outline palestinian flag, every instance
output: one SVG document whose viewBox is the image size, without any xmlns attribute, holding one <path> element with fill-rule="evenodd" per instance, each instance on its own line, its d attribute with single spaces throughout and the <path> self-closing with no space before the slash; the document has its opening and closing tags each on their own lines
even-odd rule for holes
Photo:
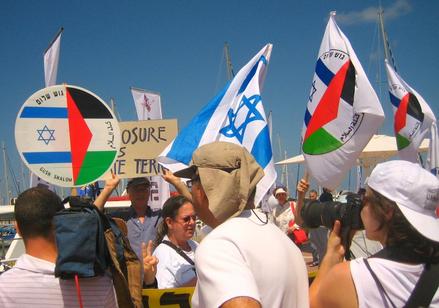
<svg viewBox="0 0 439 308">
<path fill-rule="evenodd" d="M 302 149 L 308 169 L 311 174 L 321 186 L 333 189 L 337 187 L 346 173 L 356 162 L 363 149 L 384 120 L 384 113 L 377 97 L 348 39 L 338 27 L 334 18 L 336 13 L 331 13 L 321 45 L 306 109 L 302 134 Z"/>
<path fill-rule="evenodd" d="M 80 186 L 93 182 L 109 170 L 117 156 L 120 144 L 120 136 L 118 123 L 111 111 L 101 99 L 94 94 L 86 90 L 75 86 L 65 85 L 59 85 L 42 89 L 31 96 L 23 105 L 17 117 L 15 129 L 15 135 L 17 147 L 24 162 L 30 169 L 40 177 L 50 183 L 63 187 Z"/>
<path fill-rule="evenodd" d="M 432 124 L 435 120 L 435 116 L 425 100 L 400 77 L 386 61 L 386 69 L 387 73 L 390 99 L 394 113 L 394 130 L 400 158 L 414 162 L 418 159 L 417 151 L 422 141 L 427 134 Z"/>
<path fill-rule="evenodd" d="M 355 68 L 350 60 L 348 55 L 338 50 L 330 50 L 322 56 L 317 62 L 315 74 L 319 81 L 318 89 L 312 94 L 322 96 L 312 114 L 307 110 L 305 117 L 306 130 L 303 140 L 303 152 L 310 155 L 317 155 L 331 152 L 339 148 L 355 134 L 356 129 L 360 126 L 362 118 L 362 114 L 355 114 L 353 107 L 355 90 Z M 336 66 L 333 64 L 338 64 L 333 72 L 330 68 Z M 350 130 L 347 124 L 351 125 Z M 315 93 L 318 91 L 322 93 Z"/>
</svg>

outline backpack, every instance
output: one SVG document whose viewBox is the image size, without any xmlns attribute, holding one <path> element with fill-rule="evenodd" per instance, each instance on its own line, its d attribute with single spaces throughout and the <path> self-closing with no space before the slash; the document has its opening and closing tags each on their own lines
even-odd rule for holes
<svg viewBox="0 0 439 308">
<path fill-rule="evenodd" d="M 70 202 L 70 207 L 60 211 L 54 216 L 55 234 L 58 253 L 55 269 L 55 276 L 64 279 L 73 279 L 94 277 L 100 275 L 104 275 L 107 269 L 111 270 L 119 307 L 142 307 L 142 298 L 141 294 L 142 286 L 141 264 L 125 236 L 121 231 L 114 220 L 100 212 L 95 206 L 86 200 L 76 197 L 67 197 L 64 202 Z"/>
</svg>

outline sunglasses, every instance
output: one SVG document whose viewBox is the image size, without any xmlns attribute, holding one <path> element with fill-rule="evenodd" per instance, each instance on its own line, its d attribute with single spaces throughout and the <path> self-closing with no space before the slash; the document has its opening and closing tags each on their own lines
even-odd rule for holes
<svg viewBox="0 0 439 308">
<path fill-rule="evenodd" d="M 197 216 L 195 215 L 189 215 L 182 218 L 182 219 L 184 223 L 189 223 L 191 219 L 195 222 L 196 222 Z"/>
</svg>

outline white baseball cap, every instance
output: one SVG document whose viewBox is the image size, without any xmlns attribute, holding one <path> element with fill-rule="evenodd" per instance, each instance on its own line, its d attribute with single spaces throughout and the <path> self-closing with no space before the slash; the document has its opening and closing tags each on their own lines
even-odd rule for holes
<svg viewBox="0 0 439 308">
<path fill-rule="evenodd" d="M 412 226 L 425 237 L 439 243 L 439 219 L 436 211 L 439 204 L 439 179 L 416 163 L 399 160 L 395 160 L 378 164 L 374 169 L 368 179 L 367 184 L 370 188 L 396 203 L 403 214 Z"/>
<path fill-rule="evenodd" d="M 284 194 L 288 193 L 281 187 L 279 189 L 278 187 L 275 191 L 275 196 L 276 196 L 281 193 L 286 193 Z"/>
</svg>

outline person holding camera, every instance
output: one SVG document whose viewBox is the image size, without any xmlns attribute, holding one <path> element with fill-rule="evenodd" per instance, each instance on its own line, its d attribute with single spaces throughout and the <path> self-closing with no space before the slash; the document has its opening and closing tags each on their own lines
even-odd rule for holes
<svg viewBox="0 0 439 308">
<path fill-rule="evenodd" d="M 385 248 L 369 258 L 358 258 L 344 263 L 345 250 L 347 250 L 340 235 L 342 227 L 340 220 L 336 220 L 328 242 L 327 251 L 317 275 L 310 288 L 310 307 L 415 307 L 421 306 L 439 307 L 438 277 L 439 247 L 439 223 L 437 212 L 439 201 L 439 179 L 415 163 L 397 160 L 378 164 L 371 174 L 367 182 L 366 192 L 362 200 L 361 219 L 369 239 L 379 241 Z"/>
</svg>

